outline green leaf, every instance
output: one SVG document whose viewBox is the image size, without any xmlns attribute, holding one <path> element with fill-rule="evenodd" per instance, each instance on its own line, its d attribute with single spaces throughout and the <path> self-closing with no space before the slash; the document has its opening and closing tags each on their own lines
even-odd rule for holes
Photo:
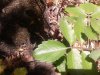
<svg viewBox="0 0 100 75">
<path fill-rule="evenodd" d="M 73 17 L 73 16 L 70 17 L 66 16 L 67 21 L 70 23 L 74 24 L 76 21 L 77 17 Z"/>
<path fill-rule="evenodd" d="M 59 72 L 66 72 L 66 60 L 64 56 L 61 58 L 61 59 L 56 62 L 57 68 Z"/>
<path fill-rule="evenodd" d="M 91 19 L 91 25 L 95 31 L 99 34 L 100 34 L 100 20 L 95 19 Z"/>
<path fill-rule="evenodd" d="M 86 26 L 84 32 L 87 37 L 91 40 L 97 40 L 97 34 L 94 32 L 93 31 L 89 26 Z"/>
<path fill-rule="evenodd" d="M 82 67 L 81 62 L 82 64 L 81 56 L 79 50 L 75 49 L 72 49 L 69 53 L 68 51 L 67 60 L 67 69 L 70 74 L 71 75 L 81 75 L 80 69 L 81 71 Z"/>
<path fill-rule="evenodd" d="M 98 7 L 96 11 L 92 14 L 92 18 L 95 18 L 100 19 L 100 7 Z"/>
<path fill-rule="evenodd" d="M 65 9 L 66 10 L 64 11 L 69 13 L 69 16 L 73 16 L 76 17 L 74 16 L 79 17 L 85 17 L 86 15 L 84 12 L 84 10 L 78 7 L 68 7 Z"/>
<path fill-rule="evenodd" d="M 69 43 L 71 45 L 74 43 L 75 39 L 74 29 L 72 29 L 72 25 L 67 22 L 67 18 L 65 16 L 62 20 L 61 18 L 60 25 L 60 29 L 63 35 Z"/>
<path fill-rule="evenodd" d="M 26 68 L 19 68 L 15 69 L 15 70 L 13 74 L 14 75 L 26 75 L 27 73 L 27 72 Z"/>
<path fill-rule="evenodd" d="M 96 11 L 97 7 L 97 6 L 91 3 L 84 3 L 86 4 L 81 4 L 80 7 L 81 8 L 86 11 L 84 12 L 87 14 L 92 14 Z"/>
<path fill-rule="evenodd" d="M 92 63 L 85 59 L 89 59 L 87 56 L 91 53 L 88 51 L 82 51 L 81 55 L 82 57 L 82 63 L 83 69 L 90 70 L 92 69 Z"/>
<path fill-rule="evenodd" d="M 91 59 L 87 56 L 91 53 L 88 51 L 82 51 L 81 55 L 82 57 L 82 64 L 83 68 L 82 71 L 83 69 L 83 74 L 86 75 L 98 75 L 98 73 L 95 67 L 95 65 L 93 65 L 93 63 L 89 61 Z"/>
<path fill-rule="evenodd" d="M 95 50 L 90 53 L 89 57 L 93 59 L 95 61 L 97 61 L 100 57 L 100 48 L 99 50 Z"/>
<path fill-rule="evenodd" d="M 81 62 L 82 64 L 81 56 L 79 50 L 75 49 L 73 49 L 68 53 L 67 58 L 67 65 L 68 69 L 82 69 L 82 67 Z M 77 64 L 78 64 L 78 65 L 77 66 Z"/>
<path fill-rule="evenodd" d="M 66 51 L 66 46 L 62 43 L 57 41 L 51 40 L 47 40 L 49 41 L 44 41 L 43 43 L 38 46 L 39 47 L 34 50 L 36 51 L 33 51 L 33 56 L 38 60 L 50 62 L 53 62 L 57 60 L 62 56 L 64 55 Z"/>
<path fill-rule="evenodd" d="M 81 33 L 83 32 L 85 24 L 83 19 L 79 18 L 76 22 L 74 26 L 74 30 L 76 35 L 77 40 L 81 40 Z"/>
</svg>

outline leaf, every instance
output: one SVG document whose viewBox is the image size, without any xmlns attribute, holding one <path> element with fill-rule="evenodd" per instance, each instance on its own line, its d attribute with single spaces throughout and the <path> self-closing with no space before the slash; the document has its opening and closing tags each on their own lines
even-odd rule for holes
<svg viewBox="0 0 100 75">
<path fill-rule="evenodd" d="M 93 59 L 95 61 L 97 61 L 100 57 L 100 48 L 99 50 L 95 50 L 90 53 L 89 57 Z"/>
<path fill-rule="evenodd" d="M 86 15 L 84 12 L 84 10 L 78 7 L 68 7 L 65 9 L 66 10 L 64 11 L 69 13 L 69 16 L 73 16 L 76 17 L 74 16 L 79 17 L 85 17 Z"/>
<path fill-rule="evenodd" d="M 100 7 L 98 7 L 96 11 L 91 15 L 92 17 L 93 18 L 100 19 Z"/>
<path fill-rule="evenodd" d="M 55 62 L 55 65 L 58 71 L 61 73 L 61 72 L 64 73 L 66 72 L 66 61 L 65 56 L 62 56 L 60 59 Z"/>
<path fill-rule="evenodd" d="M 79 18 L 76 22 L 74 26 L 74 29 L 77 40 L 81 40 L 81 33 L 82 33 L 84 29 L 85 23 L 83 22 L 84 20 Z"/>
<path fill-rule="evenodd" d="M 95 19 L 91 19 L 91 25 L 95 31 L 99 34 L 100 34 L 100 20 Z"/>
<path fill-rule="evenodd" d="M 82 63 L 83 69 L 93 70 L 92 69 L 92 63 L 87 60 L 88 59 L 90 58 L 86 57 L 91 53 L 88 51 L 82 51 L 81 55 L 82 57 Z"/>
<path fill-rule="evenodd" d="M 61 19 L 60 24 L 60 29 L 63 35 L 69 43 L 71 46 L 73 44 L 75 40 L 75 36 L 74 31 L 72 28 L 72 25 L 68 24 L 67 20 L 66 19 L 68 18 L 64 17 L 65 18 Z"/>
<path fill-rule="evenodd" d="M 26 68 L 16 68 L 13 74 L 14 75 L 26 75 L 27 73 L 27 72 Z"/>
<path fill-rule="evenodd" d="M 97 7 L 97 6 L 91 3 L 84 3 L 86 4 L 81 4 L 80 7 L 81 8 L 86 11 L 84 12 L 87 14 L 92 14 L 96 11 Z"/>
<path fill-rule="evenodd" d="M 97 34 L 94 32 L 93 31 L 90 27 L 86 26 L 84 32 L 87 37 L 91 40 L 97 40 Z"/>
<path fill-rule="evenodd" d="M 83 69 L 81 70 L 83 70 L 83 74 L 86 75 L 98 75 L 98 73 L 95 67 L 92 62 L 88 61 L 91 59 L 87 56 L 91 53 L 88 51 L 82 51 L 81 55 L 82 57 L 82 65 Z"/>
<path fill-rule="evenodd" d="M 57 69 L 60 71 L 58 72 L 66 72 L 66 61 L 65 60 L 58 66 L 57 65 Z"/>
<path fill-rule="evenodd" d="M 82 69 L 82 65 L 81 62 L 82 64 L 81 56 L 79 50 L 75 49 L 72 49 L 69 53 L 68 51 L 67 60 L 67 69 L 70 75 L 81 75 L 80 69 L 81 70 Z"/>
<path fill-rule="evenodd" d="M 72 17 L 74 16 L 68 17 L 66 16 L 67 21 L 70 23 L 74 24 L 76 21 L 77 17 Z"/>
<path fill-rule="evenodd" d="M 43 43 L 38 46 L 39 47 L 34 50 L 36 51 L 33 51 L 33 56 L 38 60 L 50 62 L 53 62 L 57 60 L 62 56 L 64 55 L 66 51 L 66 46 L 62 43 L 57 41 L 51 40 L 47 40 L 49 41 L 44 41 Z"/>
<path fill-rule="evenodd" d="M 68 53 L 67 58 L 67 65 L 68 69 L 82 69 L 82 64 L 81 66 L 82 61 L 81 60 L 81 56 L 79 50 L 75 49 L 73 49 Z M 76 65 L 77 64 L 79 65 Z"/>
<path fill-rule="evenodd" d="M 60 71 L 58 72 L 66 72 L 66 64 L 65 60 L 58 66 L 57 65 L 57 69 Z"/>
</svg>

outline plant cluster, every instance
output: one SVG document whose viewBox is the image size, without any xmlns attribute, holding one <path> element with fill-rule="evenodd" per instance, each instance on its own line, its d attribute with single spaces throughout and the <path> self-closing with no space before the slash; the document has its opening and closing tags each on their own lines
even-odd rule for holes
<svg viewBox="0 0 100 75">
<path fill-rule="evenodd" d="M 55 66 L 59 72 L 63 74 L 64 73 L 70 75 L 98 75 L 97 69 L 99 72 L 100 70 L 100 65 L 99 67 L 100 57 L 100 23 L 100 6 L 95 5 L 91 3 L 86 3 L 84 4 L 80 4 L 79 6 L 73 7 L 66 7 L 64 11 L 67 16 L 64 16 L 60 21 L 60 26 L 59 28 L 63 36 L 63 37 L 62 41 L 52 40 L 44 41 L 37 47 L 33 53 L 33 56 L 38 60 L 44 61 L 47 62 L 52 62 Z M 95 63 L 93 62 L 97 62 L 97 64 Z M 96 64 L 97 66 L 97 67 L 95 66 Z"/>
<path fill-rule="evenodd" d="M 63 75 L 99 75 L 100 67 L 100 6 L 98 6 L 93 4 L 97 4 L 99 5 L 98 0 L 37 0 L 0 0 L 0 57 L 5 59 L 1 60 L 0 58 L 0 75 L 52 75 L 56 75 L 55 71 L 60 73 Z M 49 40 L 48 41 L 44 41 L 43 40 L 47 40 L 48 38 Z M 40 44 L 40 43 L 42 40 L 42 44 Z M 51 37 L 52 39 L 51 41 L 50 39 Z M 58 39 L 56 40 L 52 40 L 54 39 Z M 93 3 L 88 3 L 91 2 Z M 80 4 L 83 3 L 85 4 Z"/>
</svg>

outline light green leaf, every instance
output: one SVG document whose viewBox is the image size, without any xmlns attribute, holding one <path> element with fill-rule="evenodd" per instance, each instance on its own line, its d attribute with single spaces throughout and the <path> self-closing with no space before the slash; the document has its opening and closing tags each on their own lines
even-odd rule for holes
<svg viewBox="0 0 100 75">
<path fill-rule="evenodd" d="M 61 18 L 60 25 L 60 29 L 63 35 L 69 43 L 71 45 L 74 43 L 75 39 L 74 29 L 72 29 L 72 25 L 71 24 L 67 22 L 67 18 L 65 16 L 62 20 Z"/>
<path fill-rule="evenodd" d="M 79 50 L 75 49 L 73 49 L 68 53 L 67 58 L 67 65 L 68 69 L 82 69 L 82 67 L 81 62 L 82 64 L 81 56 Z M 78 65 L 77 66 L 77 64 L 78 64 Z"/>
<path fill-rule="evenodd" d="M 100 57 L 100 49 L 96 50 L 95 50 L 90 53 L 89 57 L 93 59 L 95 61 L 97 61 Z"/>
<path fill-rule="evenodd" d="M 89 59 L 86 57 L 91 53 L 88 51 L 82 51 L 81 55 L 82 57 L 82 63 L 83 69 L 90 70 L 92 70 L 92 62 L 90 62 L 87 60 L 85 59 Z"/>
<path fill-rule="evenodd" d="M 68 17 L 66 16 L 67 21 L 70 23 L 74 24 L 76 21 L 77 17 L 72 17 L 74 16 Z"/>
<path fill-rule="evenodd" d="M 85 24 L 83 19 L 79 18 L 79 20 L 78 18 L 74 26 L 74 30 L 76 35 L 77 40 L 81 40 L 81 34 L 84 30 L 84 28 Z"/>
<path fill-rule="evenodd" d="M 82 65 L 81 62 L 82 64 L 81 56 L 79 50 L 75 49 L 72 49 L 69 53 L 68 51 L 67 60 L 67 69 L 70 74 L 71 75 L 82 75 L 81 71 L 80 70 L 82 69 Z"/>
<path fill-rule="evenodd" d="M 69 13 L 69 16 L 80 17 L 85 17 L 86 15 L 84 12 L 84 10 L 78 7 L 68 7 L 65 9 L 66 10 L 64 11 Z"/>
<path fill-rule="evenodd" d="M 92 62 L 91 62 L 89 57 L 87 56 L 91 53 L 88 51 L 82 51 L 81 55 L 82 57 L 82 64 L 83 68 L 82 71 L 83 69 L 83 74 L 86 75 L 98 75 L 98 73 L 95 67 L 95 64 L 94 66 Z"/>
<path fill-rule="evenodd" d="M 38 48 L 35 49 L 35 51 L 33 51 L 33 55 L 35 58 L 35 59 L 43 61 L 52 62 L 56 61 L 57 60 L 62 56 L 64 55 L 66 51 L 66 46 L 62 43 L 57 41 L 51 40 L 47 40 L 49 41 L 46 41 L 39 45 Z"/>
<path fill-rule="evenodd" d="M 63 57 L 59 59 L 56 63 L 58 71 L 61 72 L 66 72 L 66 60 L 64 56 Z"/>
<path fill-rule="evenodd" d="M 86 11 L 84 12 L 87 14 L 92 14 L 96 11 L 97 7 L 97 6 L 91 3 L 84 3 L 86 4 L 81 4 L 80 7 L 81 8 Z"/>
<path fill-rule="evenodd" d="M 27 73 L 27 72 L 26 68 L 19 68 L 15 69 L 15 70 L 13 74 L 14 75 L 26 75 Z"/>
<path fill-rule="evenodd" d="M 92 14 L 92 18 L 95 18 L 100 19 L 100 7 L 98 7 L 96 11 Z"/>
<path fill-rule="evenodd" d="M 95 32 L 93 32 L 93 30 L 88 26 L 86 26 L 84 32 L 87 37 L 91 40 L 97 40 L 97 36 Z"/>
<path fill-rule="evenodd" d="M 100 20 L 95 19 L 91 19 L 91 25 L 95 31 L 99 34 L 100 34 Z"/>
</svg>

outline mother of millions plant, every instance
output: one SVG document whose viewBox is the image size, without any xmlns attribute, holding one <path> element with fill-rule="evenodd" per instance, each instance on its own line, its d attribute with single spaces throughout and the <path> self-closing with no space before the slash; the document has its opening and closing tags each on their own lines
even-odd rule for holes
<svg viewBox="0 0 100 75">
<path fill-rule="evenodd" d="M 98 61 L 99 63 L 100 55 L 100 47 L 95 45 L 94 42 L 100 40 L 100 6 L 95 5 L 91 3 L 87 3 L 83 4 L 79 5 L 81 6 L 73 7 L 69 7 L 65 8 L 64 12 L 68 15 L 62 18 L 61 19 L 59 25 L 60 23 L 60 27 L 59 27 L 61 32 L 64 37 L 63 41 L 58 41 L 52 40 L 44 41 L 37 47 L 33 53 L 33 56 L 38 60 L 42 61 L 49 62 L 53 63 L 57 70 L 63 75 L 63 74 L 72 75 L 99 75 L 100 67 L 98 62 L 97 67 L 97 69 L 94 62 Z M 98 69 L 98 72 L 97 70 Z"/>
</svg>

